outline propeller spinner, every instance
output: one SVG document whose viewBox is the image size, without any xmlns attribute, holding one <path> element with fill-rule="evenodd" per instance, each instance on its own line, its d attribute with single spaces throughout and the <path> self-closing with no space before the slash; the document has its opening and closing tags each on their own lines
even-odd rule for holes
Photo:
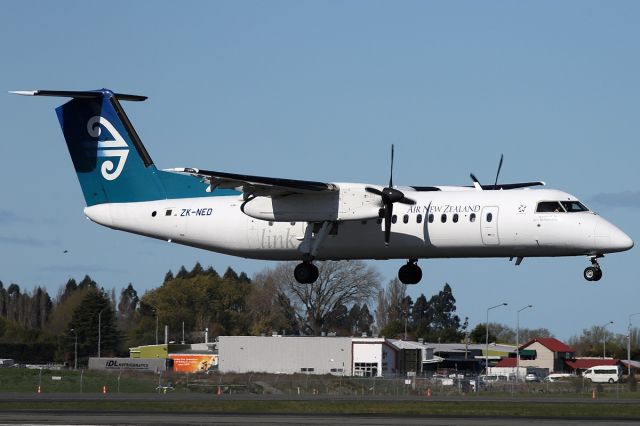
<svg viewBox="0 0 640 426">
<path fill-rule="evenodd" d="M 402 191 L 393 188 L 393 175 L 394 153 L 394 146 L 392 143 L 391 150 L 391 164 L 389 185 L 381 190 L 371 187 L 365 187 L 366 191 L 377 195 L 381 197 L 383 206 L 381 210 L 383 214 L 385 225 L 385 245 L 389 245 L 394 203 L 398 203 L 410 205 L 417 204 L 414 200 L 407 198 Z"/>
</svg>

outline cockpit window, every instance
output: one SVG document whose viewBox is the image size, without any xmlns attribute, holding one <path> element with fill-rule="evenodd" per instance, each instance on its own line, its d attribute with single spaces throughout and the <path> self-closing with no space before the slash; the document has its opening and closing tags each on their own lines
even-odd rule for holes
<svg viewBox="0 0 640 426">
<path fill-rule="evenodd" d="M 539 202 L 536 211 L 538 213 L 560 212 L 564 212 L 564 210 L 558 201 L 544 201 L 543 202 Z"/>
<path fill-rule="evenodd" d="M 588 211 L 588 208 L 578 201 L 562 201 L 561 203 L 565 210 L 570 213 L 573 212 L 581 212 Z"/>
</svg>

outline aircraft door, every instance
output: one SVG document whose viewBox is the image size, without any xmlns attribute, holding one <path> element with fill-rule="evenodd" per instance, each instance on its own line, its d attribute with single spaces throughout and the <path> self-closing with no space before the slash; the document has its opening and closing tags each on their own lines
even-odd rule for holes
<svg viewBox="0 0 640 426">
<path fill-rule="evenodd" d="M 490 206 L 482 208 L 481 221 L 481 233 L 482 240 L 485 245 L 499 245 L 498 224 L 498 214 L 499 210 L 497 206 Z"/>
</svg>

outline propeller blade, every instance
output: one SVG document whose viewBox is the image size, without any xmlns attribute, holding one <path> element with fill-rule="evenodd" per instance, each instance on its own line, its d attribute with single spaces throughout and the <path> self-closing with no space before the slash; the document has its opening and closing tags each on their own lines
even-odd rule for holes
<svg viewBox="0 0 640 426">
<path fill-rule="evenodd" d="M 472 172 L 470 175 L 471 180 L 472 179 L 474 187 L 478 190 L 482 190 L 482 187 L 479 181 Z"/>
<path fill-rule="evenodd" d="M 392 188 L 393 186 L 393 173 L 394 155 L 394 144 L 392 144 L 391 149 L 391 162 L 390 175 L 389 186 L 387 187 Z"/>
<path fill-rule="evenodd" d="M 378 189 L 371 187 L 365 187 L 365 191 L 375 194 L 382 197 L 384 196 L 383 192 Z"/>
<path fill-rule="evenodd" d="M 406 197 L 405 197 L 398 201 L 398 202 L 402 204 L 409 205 L 415 205 L 416 203 L 416 201 Z"/>
<path fill-rule="evenodd" d="M 503 162 L 503 154 L 501 154 L 501 155 L 497 172 L 494 184 L 494 189 L 496 189 L 497 184 L 499 175 L 500 173 Z"/>
<path fill-rule="evenodd" d="M 385 246 L 388 246 L 390 241 L 391 223 L 392 225 L 391 220 L 393 213 L 393 205 L 394 204 L 390 203 L 385 206 L 385 231 L 384 229 L 385 235 Z"/>
</svg>

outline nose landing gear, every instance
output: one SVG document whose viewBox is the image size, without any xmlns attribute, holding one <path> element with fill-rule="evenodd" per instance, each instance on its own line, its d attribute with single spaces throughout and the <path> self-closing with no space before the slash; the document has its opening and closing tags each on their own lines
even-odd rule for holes
<svg viewBox="0 0 640 426">
<path fill-rule="evenodd" d="M 416 284 L 421 281 L 422 276 L 422 272 L 421 268 L 417 264 L 418 259 L 411 259 L 399 269 L 398 276 L 399 280 L 404 284 Z"/>
<path fill-rule="evenodd" d="M 592 266 L 585 268 L 583 275 L 587 281 L 599 281 L 602 277 L 603 274 L 597 259 L 603 255 L 598 255 L 596 256 L 591 256 L 591 260 Z"/>
</svg>

